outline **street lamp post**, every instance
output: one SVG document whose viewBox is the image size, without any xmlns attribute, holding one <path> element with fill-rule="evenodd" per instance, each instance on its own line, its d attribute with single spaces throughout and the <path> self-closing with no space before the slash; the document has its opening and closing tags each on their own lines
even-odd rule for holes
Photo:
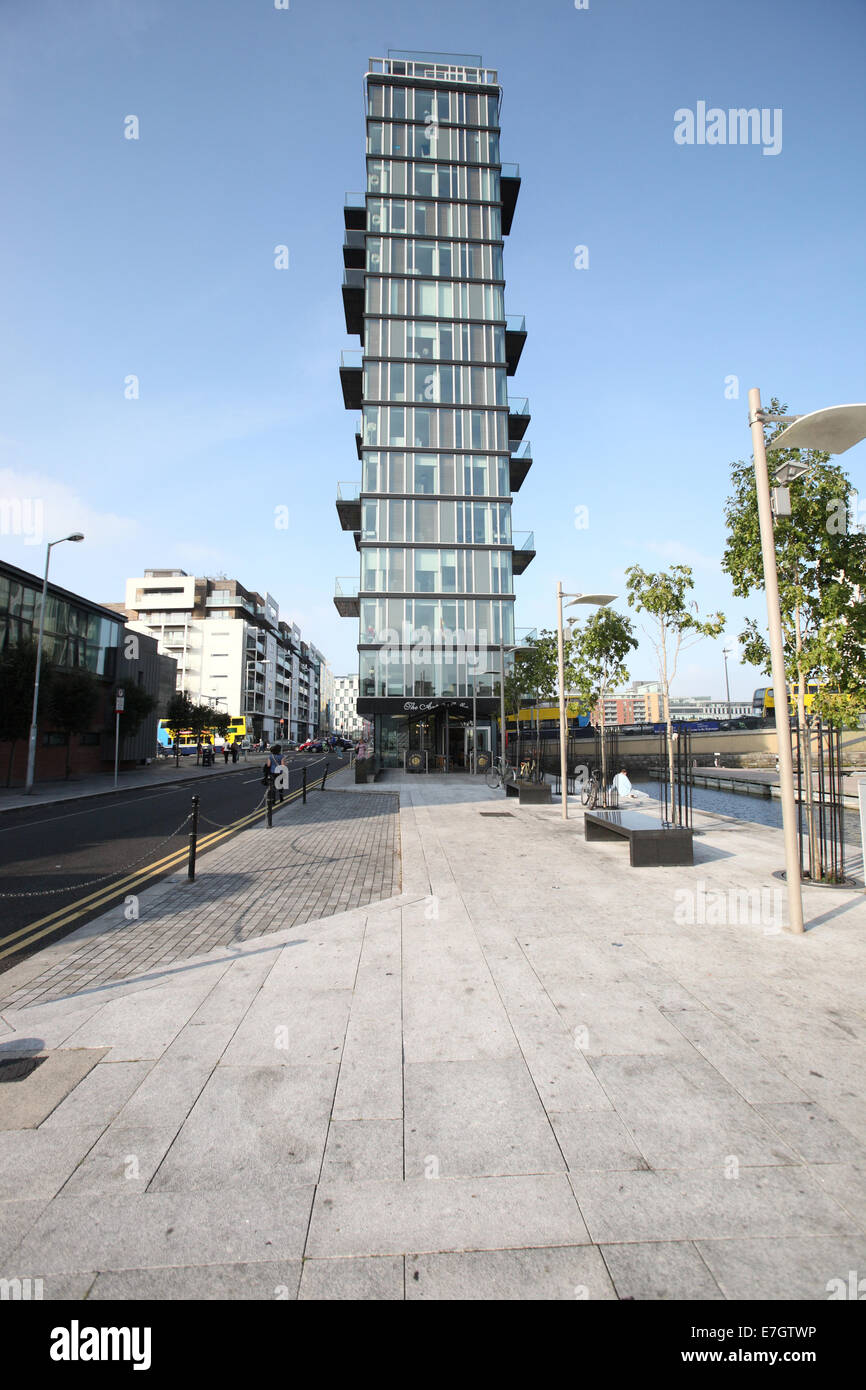
<svg viewBox="0 0 866 1390">
<path fill-rule="evenodd" d="M 731 705 L 729 684 L 728 671 L 728 657 L 730 654 L 729 648 L 723 648 L 723 654 L 725 670 L 727 713 L 729 721 L 731 718 Z"/>
<path fill-rule="evenodd" d="M 558 670 L 560 733 L 560 770 L 562 798 L 561 803 L 561 813 L 563 821 L 568 818 L 567 807 L 567 727 L 564 652 L 563 598 L 570 599 L 569 607 L 579 604 L 585 604 L 602 607 L 614 602 L 617 595 L 599 594 L 564 593 L 560 580 L 557 586 L 558 619 L 557 626 L 558 648 Z"/>
<path fill-rule="evenodd" d="M 802 416 L 780 417 L 767 416 L 762 410 L 759 389 L 751 388 L 748 396 L 764 574 L 775 710 L 790 931 L 804 933 L 796 806 L 785 666 L 773 523 L 763 424 L 776 421 L 790 426 L 772 440 L 772 449 L 793 448 L 811 448 L 831 452 L 844 452 L 866 436 L 866 404 L 831 407 Z M 777 470 L 776 483 L 784 485 L 807 471 L 807 465 L 794 463 Z"/>
<path fill-rule="evenodd" d="M 47 545 L 40 611 L 40 617 L 31 723 L 29 732 L 28 755 L 24 790 L 26 794 L 32 794 L 35 771 L 35 761 L 37 738 L 37 713 L 40 683 L 42 654 L 50 552 L 53 546 L 69 541 L 78 543 L 84 540 L 83 533 L 73 533 Z"/>
</svg>

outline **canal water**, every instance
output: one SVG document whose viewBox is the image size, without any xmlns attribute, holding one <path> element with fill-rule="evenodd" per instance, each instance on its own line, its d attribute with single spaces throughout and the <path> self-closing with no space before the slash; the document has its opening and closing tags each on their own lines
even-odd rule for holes
<svg viewBox="0 0 866 1390">
<path fill-rule="evenodd" d="M 781 801 L 777 799 L 705 788 L 695 787 L 692 792 L 694 809 L 726 816 L 776 828 L 782 828 Z M 859 816 L 856 811 L 846 809 L 843 813 L 846 850 L 857 850 L 860 844 L 860 829 Z M 659 798 L 660 791 L 658 781 L 635 781 L 634 786 L 655 799 Z"/>
</svg>

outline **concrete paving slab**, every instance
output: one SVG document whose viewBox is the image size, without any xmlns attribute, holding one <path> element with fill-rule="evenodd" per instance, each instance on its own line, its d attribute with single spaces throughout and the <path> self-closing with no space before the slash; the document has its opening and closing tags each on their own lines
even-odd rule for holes
<svg viewBox="0 0 866 1390">
<path fill-rule="evenodd" d="M 691 1241 L 662 1241 L 648 1243 L 626 1243 L 599 1246 L 619 1298 L 643 1301 L 722 1301 L 725 1296 L 701 1256 L 699 1248 Z"/>
<path fill-rule="evenodd" d="M 174 1140 L 177 1132 L 174 1127 L 156 1128 L 115 1124 L 108 1128 L 71 1175 L 63 1188 L 64 1195 L 111 1194 L 145 1192 Z"/>
<path fill-rule="evenodd" d="M 640 1150 L 617 1114 L 610 1111 L 550 1112 L 550 1121 L 569 1170 L 575 1172 L 585 1170 L 643 1170 L 649 1166 Z"/>
<path fill-rule="evenodd" d="M 725 1179 L 721 1169 L 653 1172 L 571 1173 L 570 1180 L 593 1241 L 601 1244 L 634 1241 L 696 1240 L 740 1236 L 857 1235 L 857 1226 L 840 1205 L 821 1192 L 804 1168 L 740 1168 L 738 1178 Z"/>
<path fill-rule="evenodd" d="M 0 1202 L 18 1201 L 23 1198 L 53 1198 L 99 1138 L 104 1126 L 97 1125 L 59 1126 L 53 1130 L 27 1129 L 0 1132 Z"/>
<path fill-rule="evenodd" d="M 38 1198 L 29 1197 L 18 1200 L 0 1200 L 0 1261 L 4 1262 L 8 1261 L 17 1247 L 45 1209 L 50 1199 L 46 1197 Z"/>
<path fill-rule="evenodd" d="M 307 1248 L 309 1257 L 331 1257 L 475 1249 L 489 1249 L 589 1243 L 589 1238 L 566 1178 L 557 1174 L 528 1177 L 491 1177 L 476 1179 L 413 1179 L 398 1183 L 322 1183 L 317 1190 Z"/>
<path fill-rule="evenodd" d="M 554 1301 L 614 1300 L 617 1296 L 598 1250 L 589 1246 L 576 1246 L 444 1254 L 411 1255 L 406 1258 L 406 1300 Z"/>
<path fill-rule="evenodd" d="M 63 1106 L 64 1099 L 74 1091 L 88 1074 L 106 1054 L 107 1049 L 74 1049 L 54 1051 L 46 1055 L 41 1053 L 30 1054 L 32 1060 L 43 1058 L 33 1071 L 17 1080 L 3 1082 L 0 1086 L 0 1131 L 34 1128 Z M 79 1106 L 72 1123 L 96 1122 L 99 1116 L 88 1113 L 85 1105 L 83 1115 Z M 0 1046 L 0 1061 L 23 1061 L 24 1058 L 8 1057 Z"/>
<path fill-rule="evenodd" d="M 407 1063 L 404 1070 L 406 1178 L 428 1175 L 451 1178 L 469 1176 L 562 1172 L 565 1164 L 545 1112 L 522 1058 L 498 1060 Z"/>
<path fill-rule="evenodd" d="M 34 1265 L 48 1274 L 94 1269 L 101 1272 L 171 1265 L 183 1266 L 222 1263 L 253 1263 L 301 1258 L 314 1188 L 294 1185 L 276 1193 L 263 1194 L 252 1187 L 221 1191 L 216 1202 L 210 1193 L 154 1193 L 113 1195 L 61 1196 L 52 1202 L 14 1252 L 20 1266 Z"/>
<path fill-rule="evenodd" d="M 255 1263 L 211 1264 L 192 1266 L 169 1266 L 101 1273 L 94 1277 L 88 1296 L 88 1301 L 275 1301 L 294 1300 L 297 1296 L 301 1270 L 301 1260 L 275 1260 Z"/>
<path fill-rule="evenodd" d="M 813 1164 L 849 1162 L 866 1162 L 866 1146 L 860 1142 L 842 1125 L 814 1102 L 791 1102 L 775 1104 L 766 1104 L 756 1107 L 761 1115 L 777 1130 L 785 1143 L 807 1162 Z"/>
<path fill-rule="evenodd" d="M 866 1238 L 812 1236 L 798 1238 L 703 1240 L 698 1242 L 698 1250 L 727 1299 L 784 1301 L 805 1300 L 827 1300 L 832 1297 L 850 1299 L 849 1272 L 866 1269 Z M 861 1299 L 866 1288 L 865 1283 L 859 1293 Z"/>
<path fill-rule="evenodd" d="M 320 1172 L 337 1075 L 337 1065 L 259 1067 L 220 1066 L 211 1076 L 149 1187 L 152 1192 L 224 1191 L 238 1187 L 277 1190 L 287 1184 L 316 1182 Z"/>
<path fill-rule="evenodd" d="M 260 990 L 234 1033 L 221 1059 L 225 1065 L 307 1065 L 325 1060 L 340 1060 L 352 1001 L 351 990 L 315 990 L 286 994 L 278 986 Z"/>
<path fill-rule="evenodd" d="M 402 1257 L 384 1257 L 375 1258 L 305 1259 L 298 1296 L 300 1300 L 402 1301 L 404 1297 L 404 1261 Z"/>
<path fill-rule="evenodd" d="M 43 1121 L 42 1128 L 51 1129 L 63 1125 L 100 1124 L 109 1125 L 134 1093 L 154 1065 L 152 1061 L 136 1062 L 122 1062 L 98 1061 L 99 1055 L 106 1055 L 102 1049 L 97 1054 L 97 1064 L 76 1084 L 71 1092 Z M 52 1056 L 67 1056 L 72 1054 L 56 1053 Z"/>
<path fill-rule="evenodd" d="M 401 1181 L 404 1175 L 403 1146 L 403 1123 L 400 1119 L 348 1120 L 332 1119 L 329 1125 L 327 1143 L 321 1174 L 321 1182 L 378 1180 Z"/>
<path fill-rule="evenodd" d="M 647 1055 L 636 1057 L 597 1057 L 592 1063 L 597 1076 L 651 1169 L 714 1168 L 722 1173 L 733 1157 L 739 1166 L 797 1163 L 796 1153 L 782 1141 L 778 1133 L 700 1057 L 685 1059 Z"/>
</svg>

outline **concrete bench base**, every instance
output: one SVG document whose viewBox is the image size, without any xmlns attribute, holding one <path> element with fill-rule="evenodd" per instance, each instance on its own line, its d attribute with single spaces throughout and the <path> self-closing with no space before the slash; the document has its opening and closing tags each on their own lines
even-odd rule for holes
<svg viewBox="0 0 866 1390">
<path fill-rule="evenodd" d="M 693 865 L 693 853 L 693 829 L 679 826 L 664 826 L 650 816 L 630 811 L 585 812 L 585 837 L 586 841 L 624 838 L 628 840 L 631 867 Z"/>
<path fill-rule="evenodd" d="M 519 796 L 519 804 L 549 804 L 551 800 L 551 787 L 549 783 L 542 783 L 518 780 L 506 784 L 506 796 Z"/>
</svg>

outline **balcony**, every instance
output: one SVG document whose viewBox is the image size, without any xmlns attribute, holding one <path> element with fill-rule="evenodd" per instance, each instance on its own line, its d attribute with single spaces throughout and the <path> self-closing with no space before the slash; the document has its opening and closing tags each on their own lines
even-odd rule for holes
<svg viewBox="0 0 866 1390">
<path fill-rule="evenodd" d="M 510 231 L 521 182 L 519 166 L 515 164 L 502 164 L 501 171 L 502 233 L 506 236 Z"/>
<path fill-rule="evenodd" d="M 521 575 L 535 557 L 536 553 L 534 539 L 534 533 L 519 533 L 514 536 L 514 548 L 512 560 L 514 575 Z"/>
<path fill-rule="evenodd" d="M 336 579 L 335 586 L 334 602 L 340 616 L 359 617 L 360 611 L 358 590 L 359 582 L 357 578 L 351 577 L 345 577 Z"/>
<path fill-rule="evenodd" d="M 355 435 L 356 452 L 359 460 L 362 460 L 362 444 L 363 444 L 361 420 L 359 418 L 356 422 Z"/>
<path fill-rule="evenodd" d="M 344 213 L 344 221 L 347 231 L 366 231 L 366 194 L 362 192 L 347 192 L 345 196 Z"/>
<path fill-rule="evenodd" d="M 529 403 L 527 398 L 509 398 L 508 403 L 509 410 L 508 421 L 508 433 L 509 445 L 513 441 L 523 441 L 530 419 Z"/>
<path fill-rule="evenodd" d="M 531 441 L 524 439 L 522 443 L 516 444 L 509 457 L 510 489 L 512 493 L 518 491 L 523 483 L 533 462 Z"/>
<path fill-rule="evenodd" d="M 338 482 L 336 505 L 342 529 L 355 531 L 360 529 L 361 523 L 360 482 Z"/>
<path fill-rule="evenodd" d="M 342 351 L 339 371 L 345 409 L 356 410 L 362 408 L 363 398 L 363 352 L 360 350 Z"/>
<path fill-rule="evenodd" d="M 342 289 L 346 327 L 347 332 L 351 335 L 357 334 L 363 341 L 363 323 L 365 288 L 365 271 L 360 269 L 348 269 L 344 271 Z"/>
<path fill-rule="evenodd" d="M 511 376 L 516 372 L 527 337 L 525 316 L 507 315 L 506 319 L 505 350 L 507 369 L 507 375 Z"/>
<path fill-rule="evenodd" d="M 350 230 L 346 232 L 343 244 L 343 252 L 344 268 L 349 269 L 364 269 L 366 264 L 366 232 L 359 230 Z"/>
</svg>

